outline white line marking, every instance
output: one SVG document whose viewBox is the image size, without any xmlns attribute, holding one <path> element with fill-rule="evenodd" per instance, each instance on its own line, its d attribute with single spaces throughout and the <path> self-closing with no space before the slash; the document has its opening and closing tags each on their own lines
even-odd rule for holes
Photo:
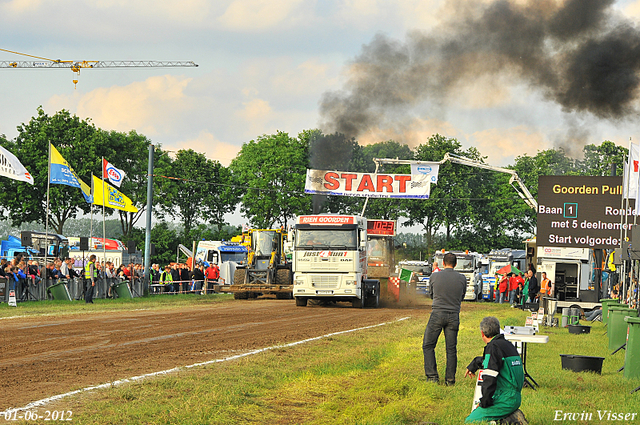
<svg viewBox="0 0 640 425">
<path fill-rule="evenodd" d="M 333 336 L 379 327 L 409 319 L 409 317 L 404 317 L 391 322 L 386 322 L 379 324 L 337 332 L 332 333 L 286 344 L 268 347 L 255 350 L 241 354 L 228 357 L 221 359 L 217 359 L 185 366 L 181 366 L 169 369 L 114 381 L 112 382 L 88 387 L 57 395 L 30 403 L 23 407 L 17 408 L 10 408 L 0 413 L 0 416 L 10 417 L 14 412 L 25 411 L 36 407 L 40 407 L 52 402 L 74 395 L 99 389 L 103 389 L 141 380 L 152 377 L 173 373 L 192 368 L 234 360 L 275 349 L 291 347 Z"/>
</svg>

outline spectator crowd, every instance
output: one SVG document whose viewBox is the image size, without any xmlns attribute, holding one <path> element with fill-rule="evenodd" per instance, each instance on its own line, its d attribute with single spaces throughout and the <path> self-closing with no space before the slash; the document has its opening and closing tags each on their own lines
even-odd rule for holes
<svg viewBox="0 0 640 425">
<path fill-rule="evenodd" d="M 5 278 L 7 283 L 6 289 L 15 291 L 16 298 L 21 301 L 42 299 L 37 294 L 46 294 L 45 289 L 61 282 L 68 286 L 77 285 L 78 289 L 77 299 L 82 298 L 87 290 L 84 268 L 75 266 L 75 260 L 71 258 L 47 258 L 46 266 L 42 260 L 28 259 L 21 254 L 17 254 L 13 259 L 0 259 L 0 278 Z M 220 275 L 217 265 L 213 264 L 206 268 L 201 264 L 196 266 L 192 272 L 186 264 L 172 263 L 161 270 L 159 264 L 153 264 L 150 273 L 151 293 L 202 293 L 213 292 Z M 142 288 L 144 280 L 144 267 L 141 263 L 122 264 L 117 267 L 110 261 L 95 261 L 97 296 L 110 298 L 115 296 L 114 286 L 124 281 L 128 282 L 131 288 Z M 41 290 L 39 286 L 43 283 L 46 276 L 46 288 Z"/>
</svg>

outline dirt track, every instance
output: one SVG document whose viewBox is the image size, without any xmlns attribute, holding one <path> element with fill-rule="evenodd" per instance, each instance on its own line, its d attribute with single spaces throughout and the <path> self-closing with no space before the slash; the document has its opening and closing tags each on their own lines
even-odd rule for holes
<svg viewBox="0 0 640 425">
<path fill-rule="evenodd" d="M 376 324 L 404 317 L 425 314 L 425 308 L 411 309 L 354 309 L 347 305 L 296 307 L 293 301 L 275 300 L 251 300 L 230 302 L 201 307 L 178 310 L 155 310 L 32 318 L 2 319 L 0 333 L 0 386 L 2 393 L 10 396 L 0 399 L 0 411 L 10 407 L 20 407 L 34 401 L 84 387 L 194 363 L 221 358 L 255 349 L 323 335 L 328 333 Z"/>
</svg>

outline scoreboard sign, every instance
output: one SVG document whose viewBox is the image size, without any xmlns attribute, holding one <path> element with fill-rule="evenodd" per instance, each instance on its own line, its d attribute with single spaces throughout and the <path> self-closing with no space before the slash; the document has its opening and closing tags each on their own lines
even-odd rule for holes
<svg viewBox="0 0 640 425">
<path fill-rule="evenodd" d="M 554 247 L 570 247 L 612 249 L 620 246 L 621 229 L 624 238 L 625 230 L 630 239 L 633 225 L 634 203 L 633 199 L 629 208 L 621 209 L 622 193 L 622 177 L 618 176 L 603 177 L 597 176 L 540 176 L 538 186 L 537 237 L 537 246 Z M 628 216 L 628 225 L 624 223 L 625 212 Z"/>
<path fill-rule="evenodd" d="M 368 235 L 373 235 L 396 236 L 396 220 L 373 220 L 367 219 L 367 231 Z"/>
</svg>

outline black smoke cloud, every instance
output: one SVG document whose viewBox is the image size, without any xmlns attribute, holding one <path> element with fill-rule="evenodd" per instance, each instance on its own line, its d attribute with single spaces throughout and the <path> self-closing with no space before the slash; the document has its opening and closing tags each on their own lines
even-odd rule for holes
<svg viewBox="0 0 640 425">
<path fill-rule="evenodd" d="M 456 18 L 427 34 L 416 31 L 410 33 L 403 42 L 378 34 L 350 64 L 350 77 L 343 90 L 325 93 L 320 100 L 321 128 L 326 132 L 338 132 L 355 138 L 371 129 L 389 127 L 400 117 L 411 115 L 413 107 L 426 103 L 445 109 L 447 97 L 456 88 L 480 77 L 508 75 L 512 81 L 523 82 L 541 93 L 546 100 L 560 104 L 565 112 L 611 120 L 618 120 L 638 115 L 634 105 L 638 95 L 640 63 L 640 32 L 637 27 L 613 9 L 614 0 L 540 0 L 518 1 L 497 0 L 480 6 L 478 2 L 458 1 Z"/>
</svg>

